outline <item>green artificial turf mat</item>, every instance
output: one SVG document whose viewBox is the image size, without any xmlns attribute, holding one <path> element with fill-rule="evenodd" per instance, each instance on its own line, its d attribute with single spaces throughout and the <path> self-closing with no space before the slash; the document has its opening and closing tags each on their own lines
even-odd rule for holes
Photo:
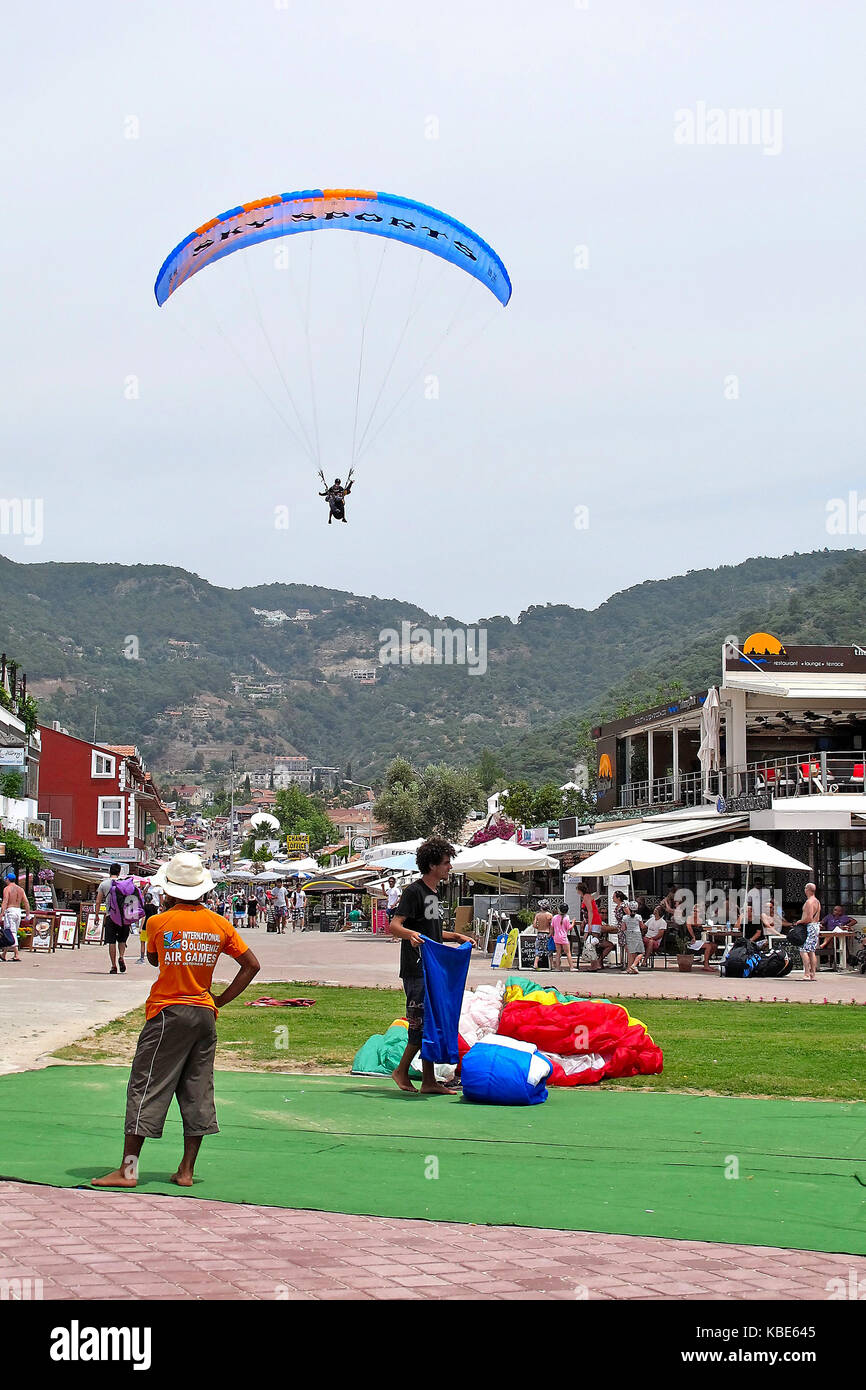
<svg viewBox="0 0 866 1390">
<path fill-rule="evenodd" d="M 166 1181 L 181 1155 L 180 1115 L 173 1105 L 162 1141 L 145 1142 L 138 1191 L 358 1214 L 485 1224 L 509 1224 L 866 1254 L 866 1104 L 854 1102 L 808 1102 L 589 1089 L 552 1090 L 546 1103 L 527 1107 L 483 1107 L 456 1097 L 404 1095 L 385 1080 L 218 1071 L 215 1084 L 222 1134 L 203 1140 L 193 1190 L 182 1190 Z M 61 1066 L 0 1077 L 0 1177 L 65 1187 L 82 1185 L 119 1164 L 127 1074 L 125 1067 Z"/>
</svg>

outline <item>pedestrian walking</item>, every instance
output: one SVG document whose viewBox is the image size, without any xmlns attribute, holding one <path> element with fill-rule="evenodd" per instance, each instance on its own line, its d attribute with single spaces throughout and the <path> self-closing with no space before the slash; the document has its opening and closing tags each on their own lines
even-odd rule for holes
<svg viewBox="0 0 866 1390">
<path fill-rule="evenodd" d="M 109 877 L 101 882 L 98 889 L 96 907 L 98 915 L 101 904 L 105 904 L 104 930 L 104 941 L 108 946 L 111 965 L 109 974 L 126 973 L 125 955 L 126 946 L 131 930 L 146 916 L 143 894 L 132 878 L 121 879 L 121 867 L 119 863 L 111 863 L 109 871 Z"/>
<path fill-rule="evenodd" d="M 31 912 L 27 895 L 17 882 L 17 872 L 13 869 L 8 869 L 6 877 L 6 881 L 0 906 L 0 962 L 5 963 L 8 949 L 13 951 L 12 962 L 20 962 L 18 933 L 21 923 L 23 911 Z"/>
<path fill-rule="evenodd" d="M 555 959 L 553 968 L 558 971 L 561 967 L 561 954 L 564 949 L 568 962 L 568 971 L 571 972 L 573 968 L 573 961 L 571 955 L 568 934 L 571 928 L 571 922 L 568 915 L 567 904 L 563 902 L 560 906 L 559 911 L 552 919 L 552 932 L 555 950 Z"/>
</svg>

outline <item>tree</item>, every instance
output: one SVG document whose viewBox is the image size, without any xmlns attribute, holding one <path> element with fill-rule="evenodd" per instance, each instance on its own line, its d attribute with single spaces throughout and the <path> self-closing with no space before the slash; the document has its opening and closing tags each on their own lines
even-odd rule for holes
<svg viewBox="0 0 866 1390">
<path fill-rule="evenodd" d="M 416 771 L 408 760 L 402 757 L 396 757 L 389 765 L 384 776 L 384 789 L 390 790 L 400 787 L 409 788 L 417 779 Z"/>
<path fill-rule="evenodd" d="M 438 834 L 451 838 L 459 838 L 468 814 L 480 795 L 480 789 L 473 773 L 440 765 L 429 765 L 420 773 L 404 758 L 397 758 L 389 766 L 384 777 L 384 789 L 373 805 L 374 818 L 385 826 L 390 839 L 397 841 Z"/>
<path fill-rule="evenodd" d="M 13 770 L 6 770 L 0 774 L 0 796 L 13 799 L 20 798 L 23 792 L 23 778 L 20 772 Z"/>
<path fill-rule="evenodd" d="M 308 834 L 311 852 L 319 849 L 333 838 L 334 826 L 327 814 L 324 805 L 319 798 L 306 795 L 298 785 L 294 784 L 287 788 L 279 790 L 276 794 L 274 813 L 280 821 L 281 829 L 285 835 Z"/>
<path fill-rule="evenodd" d="M 488 796 L 501 785 L 503 778 L 502 770 L 496 757 L 490 749 L 484 748 L 481 753 L 477 769 L 477 778 L 483 792 Z"/>
<path fill-rule="evenodd" d="M 410 787 L 399 786 L 384 790 L 374 803 L 373 812 L 374 819 L 384 826 L 389 840 L 397 842 L 417 838 L 421 833 L 421 804 L 418 786 L 416 782 Z"/>
<path fill-rule="evenodd" d="M 534 811 L 534 794 L 528 782 L 520 780 L 511 784 L 507 792 L 501 799 L 502 808 L 511 819 L 518 823 L 525 825 L 534 825 L 533 815 Z"/>
<path fill-rule="evenodd" d="M 190 769 L 194 771 L 203 771 L 204 767 L 204 757 L 202 751 L 198 750 L 190 762 Z"/>
<path fill-rule="evenodd" d="M 474 773 L 439 765 L 427 765 L 420 777 L 421 817 L 420 833 L 425 836 L 439 834 L 452 839 L 460 837 L 469 812 L 479 797 L 480 790 Z"/>
<path fill-rule="evenodd" d="M 251 784 L 249 774 L 246 774 L 243 782 L 242 791 L 244 797 L 246 801 L 250 800 L 252 793 Z"/>
<path fill-rule="evenodd" d="M 551 782 L 543 785 L 535 792 L 532 805 L 532 819 L 531 824 L 540 826 L 554 820 L 558 821 L 563 813 L 564 795 L 559 786 Z"/>
<path fill-rule="evenodd" d="M 11 829 L 5 829 L 0 832 L 5 843 L 5 856 L 7 861 L 11 863 L 18 873 L 23 870 L 29 873 L 36 872 L 46 861 L 40 850 L 33 844 Z"/>
</svg>

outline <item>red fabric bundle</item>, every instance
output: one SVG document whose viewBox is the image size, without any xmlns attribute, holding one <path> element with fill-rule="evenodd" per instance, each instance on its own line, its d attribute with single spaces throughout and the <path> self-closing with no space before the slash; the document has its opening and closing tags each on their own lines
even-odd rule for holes
<svg viewBox="0 0 866 1390">
<path fill-rule="evenodd" d="M 595 1083 L 602 1079 L 661 1073 L 664 1057 L 641 1023 L 629 1020 L 628 1011 L 620 1005 L 602 1001 L 579 1001 L 567 1004 L 544 1004 L 518 999 L 506 1005 L 500 1018 L 499 1033 L 535 1045 L 544 1053 L 567 1057 L 590 1053 L 603 1054 L 605 1061 L 605 1068 L 568 1074 L 556 1060 L 552 1061 L 553 1071 L 547 1084 L 569 1086 Z"/>
<path fill-rule="evenodd" d="M 607 1052 L 616 1048 L 629 1031 L 628 1013 L 622 1006 L 600 1001 L 582 1001 L 566 1004 L 543 1004 L 525 1000 L 517 1000 L 504 1006 L 499 1025 L 499 1033 L 523 1041 L 533 1043 L 542 1051 L 568 1055 L 590 1052 Z"/>
</svg>

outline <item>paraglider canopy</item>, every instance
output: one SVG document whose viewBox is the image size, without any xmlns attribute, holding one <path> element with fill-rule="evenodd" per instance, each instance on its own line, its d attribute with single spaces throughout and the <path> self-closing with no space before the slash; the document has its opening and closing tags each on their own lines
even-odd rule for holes
<svg viewBox="0 0 866 1390">
<path fill-rule="evenodd" d="M 203 267 L 235 251 L 266 240 L 305 231 L 340 229 L 376 235 L 414 245 L 458 266 L 486 285 L 504 307 L 510 299 L 512 288 L 506 268 L 494 250 L 472 230 L 446 214 L 424 204 L 394 195 L 360 189 L 325 189 L 272 195 L 228 210 L 200 226 L 177 245 L 162 265 L 155 284 L 156 301 L 161 307 L 175 290 Z"/>
<path fill-rule="evenodd" d="M 359 232 L 365 236 L 326 241 L 323 253 L 317 237 L 272 249 L 271 257 L 252 253 L 214 279 L 220 287 L 213 330 L 261 392 L 298 448 L 321 472 L 331 520 L 343 521 L 352 472 L 403 404 L 414 381 L 448 345 L 454 350 L 456 337 L 480 333 L 464 307 L 473 299 L 483 301 L 492 321 L 498 311 L 472 282 L 482 285 L 502 307 L 508 304 L 513 287 L 501 258 L 476 232 L 446 213 L 408 198 L 369 190 L 340 188 L 276 194 L 229 209 L 196 228 L 169 253 L 157 276 L 153 292 L 160 306 L 207 265 L 257 244 L 330 229 Z M 225 287 L 246 278 L 247 315 L 224 327 Z M 265 296 L 256 294 L 252 269 L 256 264 L 289 271 L 284 277 L 270 276 Z M 388 271 L 399 272 L 401 264 L 415 276 L 410 286 L 388 285 Z M 193 311 L 207 309 L 207 278 L 189 297 Z M 328 485 L 323 473 L 323 455 L 334 457 L 327 476 L 339 475 L 347 482 Z M 248 343 L 246 327 L 256 325 L 266 351 Z M 350 305 L 358 294 L 357 355 Z M 317 376 L 329 394 L 324 411 L 317 400 Z M 339 274 L 354 265 L 356 284 L 340 283 Z M 302 284 L 296 282 L 302 247 L 307 265 Z M 313 260 L 324 261 L 314 294 Z M 294 311 L 301 332 L 283 329 Z M 171 313 L 182 329 L 185 305 Z M 449 314 L 448 299 L 453 289 L 460 301 Z M 385 309 L 383 317 L 372 318 L 374 300 Z M 285 282 L 287 293 L 274 292 L 279 279 Z M 439 388 L 435 372 L 424 385 Z M 276 318 L 269 332 L 268 312 Z"/>
</svg>

